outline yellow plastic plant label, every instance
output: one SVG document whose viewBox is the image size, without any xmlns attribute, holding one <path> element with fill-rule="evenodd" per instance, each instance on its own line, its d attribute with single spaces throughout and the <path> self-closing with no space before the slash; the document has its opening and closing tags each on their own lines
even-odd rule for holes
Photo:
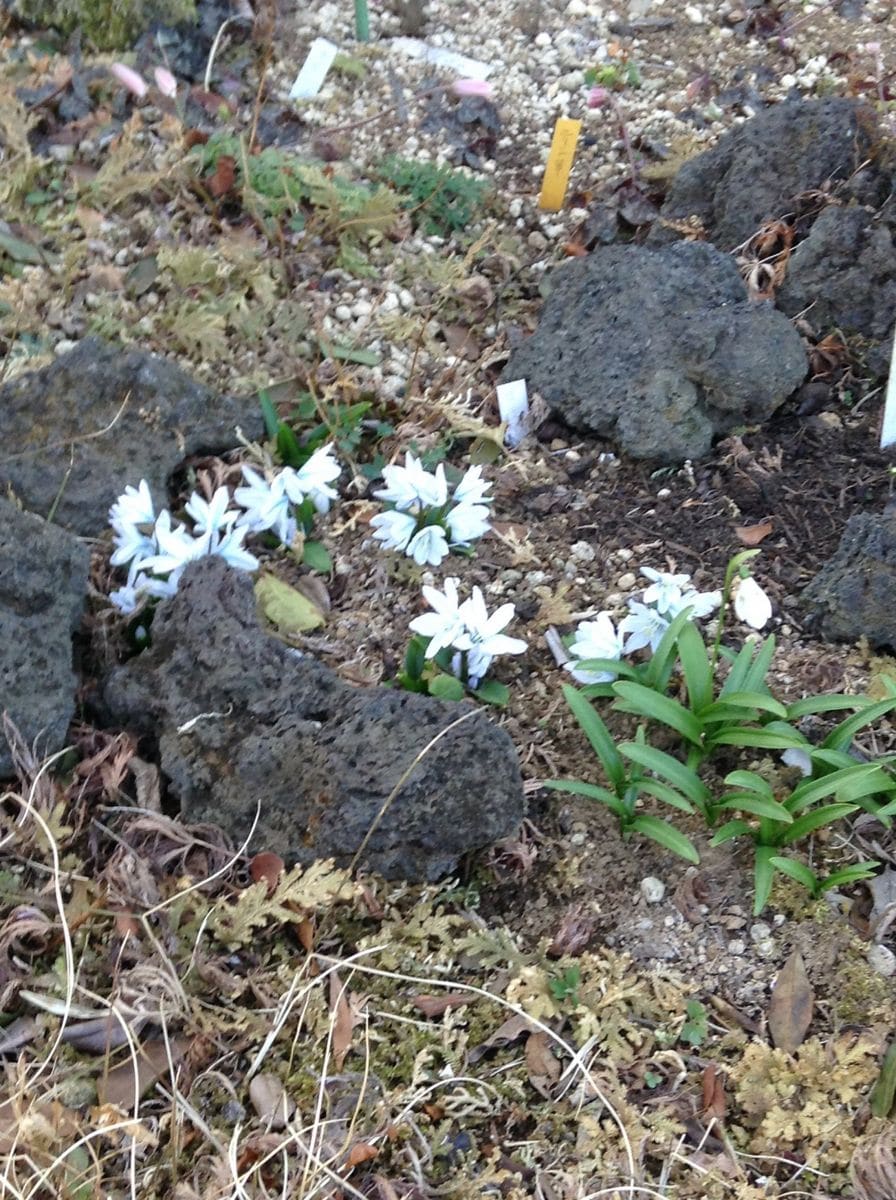
<svg viewBox="0 0 896 1200">
<path fill-rule="evenodd" d="M 539 208 L 550 211 L 559 211 L 563 203 L 574 158 L 582 121 L 566 118 L 559 118 L 556 123 L 543 179 L 539 202 Z"/>
</svg>

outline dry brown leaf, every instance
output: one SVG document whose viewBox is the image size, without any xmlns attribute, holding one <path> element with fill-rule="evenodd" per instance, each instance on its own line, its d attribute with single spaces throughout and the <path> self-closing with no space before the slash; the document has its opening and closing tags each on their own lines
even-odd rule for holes
<svg viewBox="0 0 896 1200">
<path fill-rule="evenodd" d="M 710 1003 L 725 1024 L 730 1028 L 740 1027 L 757 1036 L 762 1034 L 761 1024 L 751 1018 L 721 997 L 711 993 L 709 997 Z"/>
<path fill-rule="evenodd" d="M 155 813 L 162 813 L 160 772 L 157 764 L 146 762 L 134 755 L 130 755 L 127 761 L 127 766 L 130 770 L 135 781 L 137 797 L 137 807 Z"/>
<path fill-rule="evenodd" d="M 413 998 L 412 1003 L 428 1017 L 432 1018 L 442 1016 L 448 1008 L 455 1008 L 471 1002 L 476 997 L 471 994 L 465 993 L 446 993 L 442 995 L 423 995 Z"/>
<path fill-rule="evenodd" d="M 724 1088 L 724 1079 L 716 1065 L 711 1063 L 704 1068 L 702 1079 L 702 1115 L 705 1120 L 715 1118 L 720 1121 L 724 1119 L 726 1112 L 726 1104 Z"/>
<path fill-rule="evenodd" d="M 133 1109 L 135 1095 L 142 1097 L 157 1080 L 167 1075 L 182 1061 L 190 1044 L 187 1039 L 177 1038 L 167 1042 L 160 1040 L 149 1042 L 139 1047 L 136 1063 L 132 1057 L 113 1068 L 97 1081 L 97 1091 L 100 1102 L 126 1110 Z"/>
<path fill-rule="evenodd" d="M 235 182 L 235 172 L 236 162 L 232 155 L 221 155 L 218 159 L 215 170 L 206 179 L 206 183 L 212 196 L 218 199 L 230 192 Z"/>
<path fill-rule="evenodd" d="M 772 991 L 767 1017 L 769 1030 L 775 1047 L 792 1054 L 802 1043 L 811 1024 L 814 1007 L 814 993 L 808 978 L 800 951 L 795 949 L 779 973 Z"/>
<path fill-rule="evenodd" d="M 561 1074 L 561 1064 L 552 1051 L 550 1038 L 545 1032 L 539 1031 L 530 1035 L 526 1042 L 525 1051 L 526 1064 L 529 1081 L 538 1093 L 547 1099 L 551 1097 L 553 1089 Z"/>
<path fill-rule="evenodd" d="M 448 348 L 452 354 L 470 361 L 477 361 L 481 354 L 481 347 L 476 337 L 469 326 L 458 323 L 445 325 L 443 332 Z"/>
<path fill-rule="evenodd" d="M 252 859 L 249 866 L 250 875 L 254 883 L 264 880 L 267 884 L 269 896 L 273 894 L 285 869 L 285 864 L 283 858 L 272 852 L 259 852 Z"/>
<path fill-rule="evenodd" d="M 575 904 L 568 907 L 561 920 L 560 926 L 546 952 L 549 957 L 558 958 L 565 955 L 576 956 L 582 954 L 595 932 L 597 921 L 593 913 L 589 912 L 584 904 Z"/>
<path fill-rule="evenodd" d="M 477 1061 L 490 1051 L 502 1048 L 513 1043 L 525 1035 L 535 1032 L 535 1027 L 529 1019 L 522 1015 L 514 1015 L 502 1024 L 486 1041 L 471 1049 L 468 1056 L 471 1063 Z"/>
<path fill-rule="evenodd" d="M 347 1166 L 354 1167 L 377 1157 L 380 1151 L 374 1146 L 368 1143 L 362 1142 L 355 1142 L 350 1149 L 347 1158 Z"/>
<path fill-rule="evenodd" d="M 344 1060 L 351 1046 L 354 1021 L 346 990 L 343 987 L 335 970 L 330 976 L 330 1005 L 333 1023 L 332 1042 L 334 1062 L 336 1071 L 341 1071 Z"/>
<path fill-rule="evenodd" d="M 773 523 L 769 520 L 750 526 L 735 526 L 734 530 L 737 537 L 744 546 L 751 547 L 759 545 L 773 530 Z"/>
<path fill-rule="evenodd" d="M 249 1085 L 249 1094 L 250 1100 L 257 1114 L 266 1124 L 269 1130 L 282 1130 L 295 1110 L 295 1103 L 287 1094 L 279 1078 L 271 1072 L 265 1072 L 254 1076 Z"/>
</svg>

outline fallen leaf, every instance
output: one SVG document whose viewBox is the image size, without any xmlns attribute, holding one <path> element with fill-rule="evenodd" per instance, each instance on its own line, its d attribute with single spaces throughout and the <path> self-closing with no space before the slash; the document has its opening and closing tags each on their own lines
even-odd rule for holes
<svg viewBox="0 0 896 1200">
<path fill-rule="evenodd" d="M 729 1028 L 740 1027 L 757 1036 L 762 1034 L 761 1024 L 748 1016 L 720 996 L 710 994 L 708 998 L 710 1004 Z"/>
<path fill-rule="evenodd" d="M 252 859 L 249 865 L 250 876 L 254 882 L 265 881 L 268 887 L 268 896 L 272 895 L 285 868 L 284 860 L 272 852 L 259 852 Z"/>
<path fill-rule="evenodd" d="M 588 912 L 584 904 L 575 904 L 566 909 L 559 927 L 546 952 L 549 957 L 558 958 L 567 955 L 576 956 L 581 955 L 594 934 L 597 924 L 595 916 Z"/>
<path fill-rule="evenodd" d="M 476 361 L 480 357 L 481 351 L 480 344 L 469 326 L 462 324 L 456 323 L 446 325 L 443 331 L 448 348 L 452 354 L 470 361 Z"/>
<path fill-rule="evenodd" d="M 106 1016 L 88 1020 L 70 1023 L 64 1029 L 61 1036 L 62 1041 L 80 1050 L 96 1054 L 106 1054 L 113 1049 L 129 1043 L 128 1031 L 133 1037 L 140 1032 L 146 1022 L 147 1017 L 133 1017 L 130 1022 L 123 1018 L 119 1019 L 110 1011 Z"/>
<path fill-rule="evenodd" d="M 221 155 L 218 159 L 214 172 L 205 178 L 210 194 L 217 199 L 223 197 L 233 189 L 235 181 L 235 171 L 236 163 L 234 157 L 229 155 Z"/>
<path fill-rule="evenodd" d="M 502 1024 L 486 1041 L 471 1049 L 468 1056 L 471 1063 L 475 1063 L 489 1052 L 509 1045 L 525 1035 L 535 1032 L 535 1028 L 529 1019 L 521 1015 L 514 1015 Z"/>
<path fill-rule="evenodd" d="M 702 1115 L 704 1119 L 715 1118 L 720 1121 L 724 1119 L 726 1112 L 726 1105 L 724 1089 L 724 1079 L 715 1064 L 710 1063 L 704 1069 L 702 1077 Z"/>
<path fill-rule="evenodd" d="M 249 1098 L 257 1114 L 266 1124 L 269 1130 L 282 1130 L 295 1110 L 295 1103 L 287 1094 L 279 1078 L 271 1072 L 263 1072 L 253 1077 L 249 1085 Z"/>
<path fill-rule="evenodd" d="M 0 1032 L 0 1056 L 14 1053 L 23 1046 L 34 1040 L 38 1033 L 38 1025 L 32 1017 L 20 1017 L 15 1019 Z"/>
<path fill-rule="evenodd" d="M 182 1061 L 190 1044 L 187 1039 L 177 1038 L 167 1042 L 160 1040 L 148 1042 L 138 1048 L 136 1062 L 132 1056 L 112 1069 L 97 1081 L 97 1093 L 101 1104 L 108 1104 L 127 1110 L 133 1108 L 135 1096 L 142 1097 L 158 1079 L 169 1074 Z"/>
<path fill-rule="evenodd" d="M 255 594 L 264 616 L 284 634 L 306 632 L 324 624 L 324 616 L 316 606 L 304 595 L 272 574 L 264 572 L 255 583 Z"/>
<path fill-rule="evenodd" d="M 347 1165 L 353 1167 L 376 1158 L 380 1151 L 374 1146 L 368 1143 L 362 1142 L 357 1142 L 352 1145 L 349 1151 L 347 1158 Z"/>
<path fill-rule="evenodd" d="M 803 1042 L 812 1020 L 814 1005 L 814 993 L 807 976 L 804 963 L 799 950 L 794 950 L 779 973 L 772 991 L 767 1018 L 769 1030 L 775 1047 L 792 1054 Z"/>
<path fill-rule="evenodd" d="M 475 995 L 464 993 L 448 993 L 436 996 L 428 995 L 423 995 L 413 998 L 412 1003 L 428 1017 L 438 1017 L 444 1014 L 448 1008 L 455 1008 L 468 1003 L 475 999 Z"/>
<path fill-rule="evenodd" d="M 336 1072 L 341 1071 L 346 1056 L 351 1047 L 352 1033 L 354 1022 L 346 991 L 335 970 L 330 976 L 329 986 L 331 1017 L 333 1023 L 332 1034 L 332 1043 L 334 1063 Z"/>
<path fill-rule="evenodd" d="M 530 1035 L 526 1042 L 525 1051 L 526 1064 L 529 1081 L 538 1093 L 547 1099 L 551 1097 L 554 1085 L 561 1076 L 561 1064 L 553 1053 L 548 1035 L 541 1030 Z"/>
<path fill-rule="evenodd" d="M 734 530 L 737 537 L 744 546 L 751 547 L 759 545 L 773 530 L 773 525 L 771 521 L 766 521 L 752 526 L 735 526 Z"/>
</svg>

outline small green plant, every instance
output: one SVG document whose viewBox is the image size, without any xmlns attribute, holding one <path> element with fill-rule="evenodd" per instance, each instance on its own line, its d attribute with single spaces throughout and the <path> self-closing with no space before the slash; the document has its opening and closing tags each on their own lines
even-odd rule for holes
<svg viewBox="0 0 896 1200">
<path fill-rule="evenodd" d="M 686 1004 L 686 1018 L 679 1033 L 679 1040 L 686 1043 L 695 1048 L 701 1046 L 707 1039 L 709 1032 L 709 1023 L 707 1009 L 699 1000 L 693 999 Z"/>
<path fill-rule="evenodd" d="M 313 218 L 315 233 L 339 246 L 338 264 L 356 273 L 371 273 L 362 250 L 393 227 L 399 208 L 398 200 L 390 189 L 373 187 L 324 168 L 323 164 L 303 160 L 275 146 L 251 153 L 245 138 L 222 132 L 213 134 L 204 145 L 196 146 L 191 153 L 206 181 L 220 198 L 230 193 L 239 197 L 244 208 L 267 228 L 286 220 L 293 231 L 303 230 Z"/>
<path fill-rule="evenodd" d="M 596 86 L 618 91 L 622 91 L 626 87 L 636 88 L 641 86 L 642 80 L 640 71 L 636 63 L 631 61 L 616 63 L 609 63 L 586 70 L 584 81 L 586 86 L 591 87 Z"/>
<path fill-rule="evenodd" d="M 510 696 L 509 688 L 499 681 L 487 679 L 479 681 L 473 687 L 469 679 L 460 678 L 452 672 L 452 650 L 446 648 L 428 660 L 426 656 L 426 650 L 430 639 L 416 635 L 410 639 L 405 655 L 403 669 L 396 678 L 395 683 L 404 690 L 429 695 L 438 699 L 458 701 L 468 694 L 483 702 L 498 706 L 505 706 Z"/>
<path fill-rule="evenodd" d="M 398 192 L 403 207 L 410 211 L 417 227 L 428 235 L 450 236 L 467 228 L 483 208 L 490 189 L 487 183 L 477 180 L 461 171 L 430 163 L 391 157 L 386 159 L 381 168 L 381 174 Z"/>
<path fill-rule="evenodd" d="M 896 809 L 896 776 L 891 770 L 891 759 L 859 763 L 847 753 L 855 735 L 896 709 L 896 695 L 878 702 L 842 695 L 814 696 L 786 706 L 772 696 L 766 680 L 776 646 L 772 637 L 734 653 L 721 645 L 722 628 L 744 554 L 733 559 L 726 574 L 717 636 L 709 649 L 685 607 L 667 626 L 649 661 L 631 665 L 614 658 L 585 659 L 576 664 L 577 671 L 618 677 L 579 690 L 565 685 L 566 701 L 598 757 L 609 787 L 577 780 L 550 780 L 547 787 L 588 796 L 607 806 L 618 819 L 623 837 L 639 832 L 692 862 L 698 861 L 695 847 L 671 822 L 643 812 L 644 796 L 680 811 L 699 814 L 713 834 L 714 845 L 739 837 L 750 838 L 754 851 L 755 915 L 766 906 L 776 869 L 806 886 L 813 894 L 872 875 L 877 863 L 861 862 L 822 878 L 789 854 L 809 834 L 863 809 L 886 824 Z M 728 770 L 724 782 L 730 790 L 717 797 L 700 774 L 707 763 L 727 762 L 737 751 L 757 749 L 796 753 L 806 776 L 792 789 L 774 775 L 774 785 L 757 770 Z M 640 719 L 635 739 L 617 743 L 589 700 L 593 697 L 612 698 L 611 710 Z M 815 747 L 798 728 L 803 717 L 854 709 Z M 653 744 L 651 733 L 661 729 L 664 748 L 677 736 L 679 754 Z M 665 577 L 654 589 L 671 588 L 674 577 Z M 747 594 L 752 602 L 758 589 L 755 584 Z"/>
<path fill-rule="evenodd" d="M 561 975 L 549 978 L 548 983 L 551 993 L 555 1000 L 564 1003 L 568 1001 L 575 1007 L 579 1005 L 579 998 L 578 991 L 581 984 L 581 975 L 580 968 L 574 964 L 563 971 Z"/>
</svg>

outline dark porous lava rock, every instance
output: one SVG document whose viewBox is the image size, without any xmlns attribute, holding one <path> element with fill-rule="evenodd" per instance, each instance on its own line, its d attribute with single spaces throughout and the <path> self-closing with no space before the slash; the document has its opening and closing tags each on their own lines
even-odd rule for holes
<svg viewBox="0 0 896 1200">
<path fill-rule="evenodd" d="M 884 139 L 874 112 L 866 103 L 835 97 L 818 100 L 790 100 L 762 111 L 742 125 L 724 134 L 713 148 L 685 163 L 678 172 L 650 237 L 663 242 L 680 235 L 667 224 L 697 218 L 711 243 L 729 251 L 747 241 L 765 222 L 792 214 L 804 194 L 837 186 L 837 195 L 876 207 L 884 203 L 892 186 L 892 172 L 882 160 Z"/>
<path fill-rule="evenodd" d="M 239 842 L 248 837 L 258 811 L 252 847 L 273 850 L 292 863 L 332 857 L 346 866 L 369 835 L 360 863 L 388 877 L 433 881 L 455 870 L 462 855 L 515 832 L 525 812 L 518 758 L 509 736 L 478 710 L 388 688 L 356 689 L 341 681 L 331 670 L 268 635 L 259 627 L 251 578 L 211 556 L 187 567 L 175 597 L 160 606 L 152 626 L 152 648 L 111 674 L 104 691 L 113 718 L 158 741 L 161 768 L 187 822 L 217 822 Z M 475 713 L 422 754 L 434 737 L 469 711 Z M 401 780 L 420 754 L 422 760 Z"/>
<path fill-rule="evenodd" d="M 89 555 L 86 547 L 66 532 L 0 498 L 0 711 L 6 712 L 26 744 L 40 756 L 54 753 L 63 747 L 74 710 L 77 679 L 72 666 L 72 636 L 79 626 L 87 589 Z M 13 761 L 5 738 L 0 735 L 0 776 L 13 775 Z"/>
<path fill-rule="evenodd" d="M 887 225 L 875 211 L 859 206 L 847 208 L 832 205 L 825 209 L 814 223 L 808 236 L 796 247 L 789 260 L 785 280 L 776 297 L 777 306 L 791 317 L 801 312 L 821 336 L 837 329 L 848 337 L 857 335 L 871 343 L 868 353 L 863 355 L 864 365 L 879 379 L 887 376 L 896 313 L 896 225 Z"/>
<path fill-rule="evenodd" d="M 551 288 L 537 330 L 511 354 L 503 379 L 524 378 L 572 427 L 613 439 L 632 457 L 671 463 L 698 458 L 709 451 L 714 436 L 767 419 L 804 379 L 807 362 L 802 342 L 788 319 L 768 303 L 752 303 L 732 257 L 696 241 L 664 247 L 608 246 L 558 267 L 550 277 Z"/>
<path fill-rule="evenodd" d="M 872 646 L 896 648 L 896 508 L 890 506 L 883 514 L 859 513 L 849 519 L 836 552 L 803 592 L 802 601 L 824 638 L 834 641 L 854 641 L 864 636 Z"/>
<path fill-rule="evenodd" d="M 251 440 L 263 436 L 263 424 L 256 400 L 218 396 L 190 378 L 177 365 L 139 349 L 115 346 L 90 336 L 46 368 L 19 376 L 0 387 L 0 443 L 5 448 L 0 465 L 0 487 L 11 490 L 24 507 L 45 517 L 53 512 L 56 523 L 82 536 L 96 536 L 106 524 L 108 510 L 127 485 L 147 479 L 157 505 L 165 504 L 167 478 L 187 455 L 225 450 L 237 445 L 236 426 Z"/>
</svg>

